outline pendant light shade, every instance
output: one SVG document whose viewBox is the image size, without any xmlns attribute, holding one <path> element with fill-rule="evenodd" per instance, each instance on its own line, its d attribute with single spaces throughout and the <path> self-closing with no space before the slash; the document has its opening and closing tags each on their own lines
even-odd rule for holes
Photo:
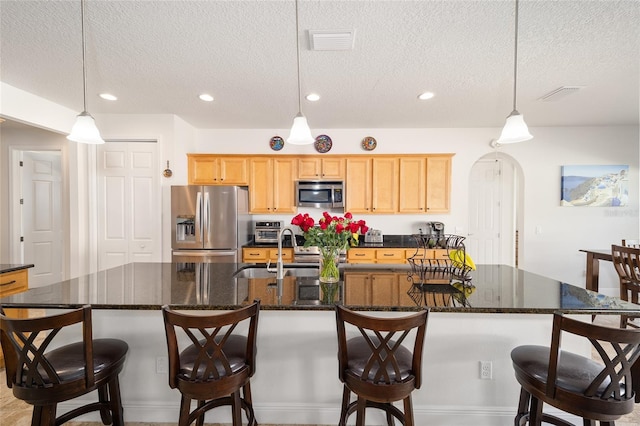
<svg viewBox="0 0 640 426">
<path fill-rule="evenodd" d="M 297 64 L 298 103 L 299 109 L 298 113 L 295 117 L 289 136 L 286 141 L 287 143 L 297 145 L 304 145 L 313 144 L 315 140 L 312 135 L 306 119 L 301 110 L 301 95 L 300 72 L 299 32 L 298 15 L 298 0 L 295 1 L 296 12 L 296 42 Z"/>
<path fill-rule="evenodd" d="M 88 144 L 102 144 L 106 142 L 101 137 L 98 129 L 92 116 L 88 112 L 84 111 L 78 115 L 70 133 L 66 139 L 76 142 Z"/>
<path fill-rule="evenodd" d="M 515 0 L 515 20 L 514 65 L 514 78 L 513 101 L 513 110 L 506 120 L 506 122 L 500 137 L 497 141 L 498 144 L 507 144 L 520 142 L 532 139 L 533 137 L 530 133 L 522 115 L 517 110 L 517 70 L 518 24 L 518 0 Z"/>
<path fill-rule="evenodd" d="M 84 0 L 81 0 L 81 20 L 82 42 L 82 56 L 83 78 L 83 111 L 77 116 L 76 121 L 72 128 L 71 132 L 67 137 L 67 139 L 75 142 L 89 144 L 102 144 L 106 142 L 101 137 L 98 129 L 92 116 L 87 112 L 86 91 L 86 71 L 85 58 L 86 54 L 84 20 L 85 22 L 84 5 Z"/>
<path fill-rule="evenodd" d="M 507 144 L 520 142 L 532 139 L 533 137 L 530 133 L 522 115 L 515 109 L 506 119 L 506 123 L 497 142 L 500 144 Z"/>
<path fill-rule="evenodd" d="M 314 139 L 312 135 L 306 119 L 301 113 L 298 113 L 294 119 L 293 125 L 290 132 L 289 138 L 287 139 L 287 143 L 298 145 L 304 145 L 309 144 L 314 142 Z"/>
</svg>

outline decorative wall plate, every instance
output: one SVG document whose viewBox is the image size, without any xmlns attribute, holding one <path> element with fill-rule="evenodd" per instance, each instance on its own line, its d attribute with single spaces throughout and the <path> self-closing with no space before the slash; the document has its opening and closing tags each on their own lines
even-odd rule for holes
<svg viewBox="0 0 640 426">
<path fill-rule="evenodd" d="M 329 151 L 332 147 L 332 141 L 330 137 L 326 135 L 319 135 L 318 137 L 317 135 L 314 145 L 316 150 L 320 153 L 325 153 Z"/>
<path fill-rule="evenodd" d="M 282 149 L 284 145 L 284 141 L 282 137 L 279 136 L 275 136 L 271 138 L 269 143 L 272 150 L 277 151 L 278 151 Z"/>
<path fill-rule="evenodd" d="M 369 151 L 371 151 L 375 149 L 377 145 L 377 142 L 375 138 L 368 136 L 364 138 L 363 139 L 361 143 L 363 149 Z"/>
</svg>

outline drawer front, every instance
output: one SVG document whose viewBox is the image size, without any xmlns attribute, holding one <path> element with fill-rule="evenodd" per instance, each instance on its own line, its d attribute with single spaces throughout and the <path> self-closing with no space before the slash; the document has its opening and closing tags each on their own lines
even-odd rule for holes
<svg viewBox="0 0 640 426">
<path fill-rule="evenodd" d="M 449 259 L 449 257 L 448 250 L 444 249 L 438 249 L 434 250 L 434 258 L 437 259 Z"/>
<path fill-rule="evenodd" d="M 0 297 L 8 296 L 28 290 L 28 272 L 25 268 L 24 270 L 22 270 L 0 274 Z"/>
<path fill-rule="evenodd" d="M 366 262 L 367 263 L 373 263 L 375 260 L 375 249 L 355 249 L 353 248 L 347 251 L 347 256 L 348 262 L 353 263 L 357 262 L 362 263 Z"/>
<path fill-rule="evenodd" d="M 377 249 L 376 252 L 376 259 L 379 263 L 383 263 L 386 261 L 404 261 L 404 250 L 400 249 Z"/>
<path fill-rule="evenodd" d="M 243 254 L 242 259 L 243 257 L 243 262 L 248 263 L 265 263 L 268 259 L 268 254 L 269 254 L 267 249 L 262 249 L 244 248 L 242 252 Z"/>
<path fill-rule="evenodd" d="M 287 248 L 282 250 L 282 258 L 283 262 L 292 262 L 293 260 L 293 249 L 292 249 Z M 277 261 L 278 254 L 278 250 L 276 249 L 270 249 L 269 252 L 269 257 L 267 258 L 273 262 Z"/>
</svg>

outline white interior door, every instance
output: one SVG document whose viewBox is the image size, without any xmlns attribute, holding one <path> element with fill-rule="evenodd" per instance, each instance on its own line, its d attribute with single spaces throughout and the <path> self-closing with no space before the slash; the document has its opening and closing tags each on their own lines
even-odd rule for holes
<svg viewBox="0 0 640 426">
<path fill-rule="evenodd" d="M 501 158 L 480 159 L 475 163 L 470 172 L 469 195 L 469 235 L 467 241 L 467 251 L 473 256 L 475 263 L 488 264 L 504 264 L 515 266 L 515 169 L 512 163 Z"/>
<path fill-rule="evenodd" d="M 98 146 L 97 157 L 98 195 L 98 269 L 102 270 L 132 262 L 159 262 L 161 258 L 161 220 L 159 170 L 157 155 L 157 143 L 153 142 L 108 142 L 103 145 Z"/>
<path fill-rule="evenodd" d="M 22 229 L 24 257 L 24 263 L 34 264 L 34 268 L 29 271 L 29 287 L 37 287 L 62 281 L 64 276 L 64 252 L 62 210 L 61 152 L 57 151 L 22 151 L 22 198 Z"/>
</svg>

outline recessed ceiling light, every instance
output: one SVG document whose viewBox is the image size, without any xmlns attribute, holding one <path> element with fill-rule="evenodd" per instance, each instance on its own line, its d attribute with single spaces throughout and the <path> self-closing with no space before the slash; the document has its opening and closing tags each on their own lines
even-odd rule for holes
<svg viewBox="0 0 640 426">
<path fill-rule="evenodd" d="M 418 99 L 423 100 L 427 100 L 432 98 L 436 95 L 432 92 L 424 92 L 418 96 Z"/>
<path fill-rule="evenodd" d="M 103 99 L 111 101 L 116 101 L 118 98 L 114 95 L 107 93 L 102 93 L 98 95 Z"/>
<path fill-rule="evenodd" d="M 198 97 L 203 101 L 207 102 L 211 102 L 214 100 L 213 96 L 212 96 L 208 94 L 202 94 Z"/>
<path fill-rule="evenodd" d="M 318 101 L 320 98 L 319 94 L 311 93 L 306 96 L 306 98 L 307 100 L 313 102 Z"/>
</svg>

